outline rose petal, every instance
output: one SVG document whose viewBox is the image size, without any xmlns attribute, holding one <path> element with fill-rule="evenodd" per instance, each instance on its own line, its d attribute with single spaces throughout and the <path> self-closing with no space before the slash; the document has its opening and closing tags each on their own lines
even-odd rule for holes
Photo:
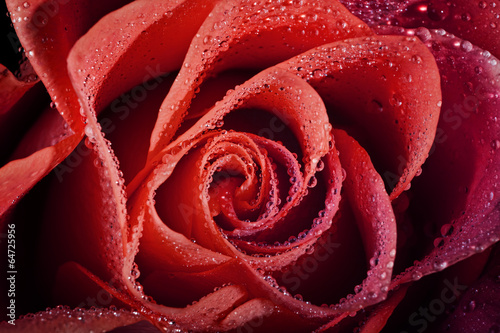
<svg viewBox="0 0 500 333">
<path fill-rule="evenodd" d="M 4 66 L 0 65 L 0 99 L 2 103 L 0 106 L 0 163 L 4 163 L 12 153 L 26 130 L 38 116 L 41 111 L 40 105 L 45 104 L 41 86 L 39 85 L 32 89 L 38 81 L 23 81 L 17 78 Z M 32 99 L 39 103 L 35 108 L 26 101 Z M 21 98 L 26 95 L 26 99 Z"/>
<path fill-rule="evenodd" d="M 437 31 L 421 30 L 409 30 L 403 33 L 420 36 L 433 53 L 440 69 L 443 95 L 443 105 L 434 148 L 423 168 L 422 177 L 415 180 L 415 200 L 411 201 L 411 209 L 417 213 L 416 217 L 420 223 L 424 221 L 442 233 L 435 233 L 439 246 L 426 251 L 427 256 L 399 277 L 395 285 L 434 272 L 483 250 L 498 240 L 500 235 L 499 212 L 500 193 L 498 179 L 500 172 L 500 150 L 498 112 L 500 81 L 499 77 L 500 67 L 498 60 L 481 50 L 455 37 Z"/>
<path fill-rule="evenodd" d="M 121 183 L 117 175 L 117 171 L 107 167 L 102 161 L 101 157 L 88 138 L 78 146 L 70 157 L 61 165 L 61 169 L 56 169 L 51 179 L 50 192 L 47 196 L 46 209 L 43 219 L 42 232 L 40 238 L 42 242 L 41 249 L 43 253 L 41 260 L 45 266 L 44 274 L 50 279 L 50 275 L 56 271 L 58 267 L 67 261 L 73 261 L 77 262 L 105 280 L 115 279 L 120 284 L 126 249 L 122 238 L 126 236 L 126 230 L 124 226 L 126 218 L 124 193 L 120 192 Z"/>
<path fill-rule="evenodd" d="M 333 130 L 337 148 L 339 149 L 341 165 L 346 171 L 344 190 L 355 215 L 359 231 L 363 240 L 366 258 L 369 263 L 368 277 L 363 281 L 363 288 L 361 292 L 357 293 L 354 298 L 365 300 L 363 307 L 368 303 L 382 300 L 386 298 L 396 252 L 396 223 L 389 197 L 385 190 L 381 177 L 374 169 L 369 157 L 365 150 L 352 138 L 343 131 Z"/>
<path fill-rule="evenodd" d="M 100 308 L 88 310 L 80 309 L 72 309 L 62 306 L 33 314 L 27 315 L 15 320 L 15 326 L 4 322 L 0 323 L 0 329 L 4 332 L 30 332 L 34 333 L 53 332 L 69 332 L 82 333 L 92 331 L 107 331 L 125 325 L 129 325 L 145 319 L 137 313 L 127 310 L 105 309 Z"/>
<path fill-rule="evenodd" d="M 373 310 L 365 321 L 361 328 L 360 333 L 369 333 L 380 332 L 385 326 L 389 318 L 392 314 L 394 310 L 399 304 L 406 294 L 407 287 L 402 287 L 393 293 L 388 296 L 388 299 L 378 305 L 375 306 L 375 310 Z"/>
<path fill-rule="evenodd" d="M 395 16 L 395 19 L 399 25 L 405 28 L 410 28 L 425 27 L 429 29 L 443 29 L 488 51 L 498 58 L 500 58 L 500 41 L 496 36 L 500 30 L 500 4 L 496 1 L 475 1 L 459 0 L 451 2 L 440 0 L 429 0 L 425 1 L 410 1 L 405 4 L 405 9 Z"/>
<path fill-rule="evenodd" d="M 417 327 L 420 329 L 427 328 L 427 330 L 433 332 L 440 327 L 442 322 L 454 311 L 458 302 L 467 290 L 481 275 L 488 261 L 490 251 L 485 251 L 449 267 L 441 272 L 423 277 L 421 280 L 412 282 L 399 286 L 399 288 L 408 288 L 405 296 L 400 303 L 395 309 L 393 314 L 387 322 L 385 330 L 392 331 L 410 331 Z"/>
<path fill-rule="evenodd" d="M 215 0 L 207 1 L 177 0 L 179 1 L 135 1 L 111 13 L 95 24 L 73 47 L 68 57 L 68 69 L 77 92 L 82 99 L 93 105 L 98 113 L 114 99 L 135 86 L 166 73 L 178 70 L 186 53 L 188 46 L 196 31 L 214 5 Z"/>
<path fill-rule="evenodd" d="M 147 321 L 141 321 L 134 324 L 119 327 L 107 332 L 110 333 L 156 333 L 161 332 L 159 329 L 149 322 Z"/>
<path fill-rule="evenodd" d="M 3 122 L 4 117 L 7 113 L 22 97 L 30 88 L 38 82 L 36 81 L 32 81 L 28 82 L 19 80 L 4 66 L 0 64 L 0 100 L 2 100 L 2 104 L 0 106 L 0 124 L 4 123 Z"/>
<path fill-rule="evenodd" d="M 165 162 L 171 169 L 181 153 L 194 144 L 192 140 L 204 132 L 206 128 L 211 127 L 226 114 L 235 109 L 244 108 L 254 108 L 267 110 L 286 121 L 301 143 L 305 164 L 304 183 L 300 185 L 303 191 L 315 171 L 317 162 L 328 150 L 329 129 L 328 122 L 322 103 L 307 84 L 299 78 L 281 70 L 269 70 L 261 73 L 243 85 L 203 117 L 187 132 L 176 140 L 183 143 L 178 146 L 179 156 L 167 154 Z M 226 240 L 221 239 L 221 235 L 214 223 L 209 223 L 206 230 L 204 221 L 209 218 L 205 203 L 197 202 L 202 207 L 193 206 L 193 198 L 199 198 L 199 186 L 189 185 L 184 187 L 189 194 L 184 199 L 189 201 L 184 204 L 199 213 L 191 214 L 193 232 L 193 237 L 200 243 L 212 249 L 228 254 L 235 251 L 234 247 Z M 183 177 L 190 181 L 193 177 L 191 169 L 196 168 L 196 163 L 188 163 L 188 167 L 182 167 L 183 172 L 188 172 L 189 176 Z M 181 222 L 185 220 L 181 217 L 182 211 L 175 210 Z M 297 86 L 303 91 L 296 96 Z M 162 177 L 170 176 L 169 172 Z M 286 215 L 288 208 L 283 210 Z M 283 259 L 289 255 L 282 255 Z M 294 89 L 287 87 L 292 85 Z M 183 198 L 182 194 L 177 198 Z M 203 184 L 205 180 L 200 179 Z"/>
<path fill-rule="evenodd" d="M 488 51 L 500 59 L 500 41 L 496 36 L 500 27 L 500 4 L 496 1 L 469 1 L 465 0 L 449 1 L 442 0 L 376 1 L 371 0 L 362 2 L 345 0 L 340 1 L 355 15 L 372 27 L 383 25 L 390 25 L 408 28 L 425 27 L 429 29 L 443 29 Z"/>
<path fill-rule="evenodd" d="M 491 260 L 484 274 L 476 281 L 471 285 L 461 298 L 453 314 L 449 316 L 440 327 L 441 330 L 448 329 L 451 331 L 459 333 L 474 333 L 483 331 L 494 332 L 500 328 L 500 306 L 498 300 L 500 296 L 500 289 L 498 288 L 500 272 L 500 259 L 498 247 L 492 251 Z"/>
<path fill-rule="evenodd" d="M 42 178 L 45 176 L 71 152 L 78 143 L 81 138 L 79 134 L 74 134 L 53 146 L 42 149 L 25 158 L 12 161 L 7 164 L 0 169 L 0 215 L 4 214 L 8 208 L 14 204 Z"/>
<path fill-rule="evenodd" d="M 55 145 L 64 139 L 74 134 L 67 124 L 57 111 L 49 106 L 44 108 L 43 112 L 32 127 L 25 134 L 12 155 L 10 156 L 10 160 L 12 160 L 24 158 L 42 149 Z M 77 136 L 82 137 L 81 133 Z"/>
<path fill-rule="evenodd" d="M 80 108 L 77 97 L 74 93 L 65 64 L 67 55 L 77 39 L 103 15 L 126 2 L 121 0 L 108 1 L 104 3 L 100 1 L 92 1 L 88 3 L 60 0 L 56 1 L 50 0 L 36 0 L 28 2 L 21 0 L 7 0 L 7 5 L 14 26 L 28 58 L 50 94 L 52 99 L 57 105 L 58 109 L 65 120 L 75 132 L 80 132 L 83 126 L 79 112 Z"/>
<path fill-rule="evenodd" d="M 422 43 L 412 38 L 380 36 L 354 39 L 321 46 L 278 65 L 304 78 L 318 91 L 328 107 L 332 123 L 343 122 L 361 132 L 361 139 L 377 167 L 383 174 L 388 186 L 392 189 L 391 199 L 396 198 L 409 184 L 424 162 L 431 147 L 434 136 L 441 104 L 441 97 L 437 67 L 432 56 Z M 379 135 L 381 130 L 385 135 Z"/>
<path fill-rule="evenodd" d="M 351 37 L 372 35 L 371 31 L 337 2 L 322 1 L 318 3 L 306 2 L 301 4 L 290 2 L 286 2 L 279 6 L 271 2 L 257 1 L 234 0 L 219 2 L 200 28 L 189 49 L 176 81 L 160 109 L 159 117 L 152 135 L 149 161 L 170 142 L 188 109 L 197 89 L 206 77 L 214 76 L 225 70 L 237 68 L 254 69 L 264 69 L 312 47 L 333 41 Z"/>
<path fill-rule="evenodd" d="M 175 77 L 173 74 L 169 76 L 147 77 L 148 80 L 133 88 L 119 97 L 112 101 L 108 107 L 101 112 L 99 119 L 99 123 L 103 132 L 111 143 L 113 151 L 120 162 L 120 169 L 126 184 L 131 181 L 138 171 L 144 167 L 148 150 L 150 134 L 156 120 L 158 110 L 164 97 L 164 92 L 169 89 Z"/>
</svg>

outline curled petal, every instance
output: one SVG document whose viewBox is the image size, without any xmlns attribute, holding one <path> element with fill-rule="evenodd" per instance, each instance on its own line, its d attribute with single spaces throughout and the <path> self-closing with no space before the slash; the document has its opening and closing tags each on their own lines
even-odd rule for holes
<svg viewBox="0 0 500 333">
<path fill-rule="evenodd" d="M 164 148 L 171 140 L 186 113 L 197 90 L 206 78 L 217 75 L 225 70 L 242 68 L 261 70 L 315 46 L 334 41 L 357 36 L 365 36 L 373 34 L 365 24 L 350 14 L 343 6 L 336 2 L 321 1 L 317 3 L 307 1 L 301 4 L 286 2 L 279 6 L 271 2 L 239 0 L 220 1 L 200 28 L 189 49 L 177 79 L 162 105 L 157 122 L 151 137 L 150 160 Z"/>
<path fill-rule="evenodd" d="M 91 1 L 90 3 L 76 2 L 64 0 L 37 0 L 28 2 L 19 0 L 8 0 L 7 5 L 18 36 L 34 69 L 39 76 L 64 119 L 75 132 L 81 131 L 83 126 L 79 112 L 80 106 L 76 95 L 71 84 L 66 67 L 66 59 L 71 48 L 79 37 L 83 35 L 101 16 L 123 4 L 124 1 L 119 0 L 109 1 L 104 4 L 98 1 Z"/>
<path fill-rule="evenodd" d="M 346 172 L 346 177 L 343 187 L 348 200 L 353 209 L 357 224 L 363 241 L 366 258 L 369 263 L 368 277 L 363 282 L 362 291 L 356 294 L 355 298 L 370 300 L 364 302 L 373 302 L 382 300 L 386 297 L 396 254 L 396 223 L 389 197 L 385 189 L 380 175 L 375 171 L 368 155 L 364 149 L 360 147 L 358 143 L 343 131 L 335 130 L 333 132 L 340 155 L 340 161 Z"/>
<path fill-rule="evenodd" d="M 441 232 L 436 233 L 433 247 L 425 258 L 418 262 L 399 277 L 394 283 L 399 284 L 442 269 L 485 249 L 499 240 L 500 234 L 500 226 L 498 222 L 500 193 L 498 179 L 500 172 L 500 150 L 498 112 L 500 82 L 499 77 L 500 69 L 499 61 L 487 52 L 472 46 L 463 48 L 465 42 L 451 35 L 425 29 L 404 31 L 405 34 L 419 36 L 434 54 L 440 71 L 443 97 L 443 105 L 433 149 L 422 169 L 422 178 L 415 181 L 415 197 L 410 208 L 416 210 L 419 221 L 425 221 Z"/>
<path fill-rule="evenodd" d="M 441 95 L 439 85 L 439 73 L 432 55 L 418 39 L 409 37 L 380 36 L 355 39 L 324 45 L 289 60 L 279 65 L 304 78 L 319 92 L 329 109 L 331 120 L 334 125 L 338 122 L 346 126 L 351 126 L 362 132 L 359 139 L 363 141 L 378 169 L 383 171 L 384 179 L 391 190 L 391 199 L 395 198 L 407 187 L 424 162 L 431 148 L 435 133 L 441 104 Z"/>
<path fill-rule="evenodd" d="M 186 53 L 187 48 L 197 29 L 210 11 L 216 1 L 199 1 L 185 0 L 183 1 L 135 1 L 115 11 L 104 17 L 92 27 L 73 47 L 68 57 L 68 69 L 77 92 L 83 100 L 92 105 L 98 113 L 116 97 L 132 88 L 136 85 L 169 72 L 178 70 Z M 123 22 L 129 23 L 124 27 Z"/>
</svg>

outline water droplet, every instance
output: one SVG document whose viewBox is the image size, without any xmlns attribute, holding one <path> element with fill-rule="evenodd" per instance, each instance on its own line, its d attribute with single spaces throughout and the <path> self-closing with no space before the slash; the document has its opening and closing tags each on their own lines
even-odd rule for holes
<svg viewBox="0 0 500 333">
<path fill-rule="evenodd" d="M 472 50 L 473 48 L 473 46 L 471 42 L 463 40 L 465 41 L 462 41 L 460 45 L 462 49 L 466 52 L 468 52 Z"/>
<path fill-rule="evenodd" d="M 375 113 L 379 113 L 383 111 L 383 107 L 382 103 L 376 100 L 372 100 L 370 104 L 369 110 L 374 112 Z"/>
<path fill-rule="evenodd" d="M 92 138 L 94 137 L 94 135 L 92 127 L 90 125 L 86 125 L 85 128 L 85 135 L 86 133 L 87 137 Z"/>
<path fill-rule="evenodd" d="M 475 301 L 472 300 L 468 302 L 464 307 L 464 312 L 471 312 L 475 309 L 476 305 Z"/>
<path fill-rule="evenodd" d="M 435 248 L 440 247 L 444 245 L 444 241 L 443 238 L 439 237 L 435 239 L 434 240 L 433 244 Z"/>
<path fill-rule="evenodd" d="M 319 172 L 323 170 L 325 165 L 323 161 L 321 160 L 319 160 L 316 167 L 316 171 Z"/>
<path fill-rule="evenodd" d="M 314 188 L 317 184 L 317 179 L 313 174 L 309 180 L 307 186 L 310 188 Z"/>
<path fill-rule="evenodd" d="M 312 74 L 313 78 L 318 79 L 322 78 L 324 75 L 324 73 L 322 69 L 315 69 Z"/>
<path fill-rule="evenodd" d="M 445 224 L 441 227 L 440 231 L 442 236 L 445 237 L 451 235 L 451 232 L 452 234 L 454 228 L 453 227 L 451 224 Z"/>
<path fill-rule="evenodd" d="M 433 268 L 437 270 L 442 270 L 446 268 L 447 266 L 447 262 L 445 261 L 441 261 L 437 259 L 433 262 Z"/>
<path fill-rule="evenodd" d="M 466 21 L 466 22 L 471 20 L 471 16 L 470 13 L 465 13 L 461 15 L 461 19 L 464 21 Z"/>
<path fill-rule="evenodd" d="M 500 140 L 496 139 L 497 140 L 493 140 L 491 143 L 491 147 L 494 149 L 499 149 L 500 147 Z"/>
<path fill-rule="evenodd" d="M 412 55 L 411 61 L 415 62 L 419 64 L 422 63 L 422 58 L 418 55 L 414 55 L 413 57 Z"/>
</svg>

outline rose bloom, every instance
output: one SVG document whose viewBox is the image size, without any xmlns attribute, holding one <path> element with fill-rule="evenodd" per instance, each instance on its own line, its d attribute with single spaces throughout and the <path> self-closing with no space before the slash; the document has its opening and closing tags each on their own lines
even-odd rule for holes
<svg viewBox="0 0 500 333">
<path fill-rule="evenodd" d="M 188 332 L 500 332 L 500 265 L 497 242 L 500 236 L 500 96 L 500 1 L 367 1 L 301 0 L 251 1 L 183 0 L 133 1 L 7 0 L 3 10 L 7 10 L 0 82 L 0 198 L 2 331 L 41 332 Z"/>
</svg>

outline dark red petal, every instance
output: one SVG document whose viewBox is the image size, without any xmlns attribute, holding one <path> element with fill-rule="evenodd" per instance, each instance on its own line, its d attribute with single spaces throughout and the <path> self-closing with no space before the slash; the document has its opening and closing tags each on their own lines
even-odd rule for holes
<svg viewBox="0 0 500 333">
<path fill-rule="evenodd" d="M 427 252 L 427 256 L 401 276 L 397 284 L 434 272 L 483 250 L 499 240 L 500 234 L 500 212 L 499 208 L 500 196 L 500 140 L 499 104 L 500 100 L 500 62 L 495 58 L 467 42 L 440 32 L 420 29 L 405 31 L 406 34 L 419 36 L 433 53 L 440 69 L 443 98 L 443 106 L 433 150 L 422 170 L 422 176 L 415 181 L 415 199 L 411 201 L 412 208 L 416 213 L 416 223 L 421 224 L 424 220 L 431 229 L 438 230 L 434 234 L 437 239 L 434 243 L 440 245 Z"/>
<path fill-rule="evenodd" d="M 387 322 L 387 321 L 392 314 L 394 310 L 399 304 L 406 294 L 407 287 L 403 286 L 397 290 L 392 293 L 388 295 L 388 299 L 378 305 L 375 306 L 375 308 L 361 326 L 360 333 L 374 333 L 382 331 Z"/>
<path fill-rule="evenodd" d="M 391 332 L 395 332 L 406 331 L 410 332 L 414 329 L 422 329 L 427 328 L 427 331 L 434 332 L 440 332 L 441 323 L 445 320 L 447 316 L 452 316 L 454 311 L 458 310 L 456 307 L 458 302 L 464 295 L 467 289 L 473 285 L 481 275 L 488 261 L 489 255 L 491 251 L 485 251 L 462 261 L 440 272 L 426 276 L 420 280 L 401 285 L 397 288 L 408 288 L 405 296 L 394 310 L 394 312 L 387 322 L 385 330 Z"/>
<path fill-rule="evenodd" d="M 11 160 L 24 158 L 36 152 L 47 147 L 53 146 L 70 136 L 74 134 L 74 133 L 58 112 L 54 109 L 47 105 L 43 110 L 43 112 L 32 127 L 26 132 L 14 152 L 10 157 Z M 82 137 L 81 133 L 78 133 L 77 136 Z"/>
<path fill-rule="evenodd" d="M 391 199 L 395 198 L 410 185 L 411 181 L 427 157 L 434 139 L 441 103 L 441 93 L 439 85 L 439 73 L 432 55 L 418 39 L 408 37 L 378 36 L 376 37 L 360 38 L 324 45 L 289 60 L 279 65 L 304 78 L 319 92 L 329 109 L 331 121 L 334 125 L 338 123 L 351 127 L 362 133 L 361 139 L 378 169 L 384 171 L 383 176 L 392 192 Z"/>
<path fill-rule="evenodd" d="M 120 191 L 122 184 L 116 169 L 109 168 L 102 162 L 103 158 L 88 139 L 79 145 L 69 157 L 55 169 L 51 176 L 50 190 L 48 194 L 40 239 L 41 243 L 41 251 L 40 261 L 45 266 L 44 275 L 51 281 L 51 276 L 57 270 L 59 266 L 68 261 L 75 261 L 107 281 L 113 278 L 121 283 L 122 270 L 124 265 L 124 259 L 127 249 L 122 238 L 126 237 L 126 217 L 124 192 Z"/>
<path fill-rule="evenodd" d="M 369 263 L 367 277 L 363 282 L 362 292 L 356 293 L 354 299 L 359 298 L 358 302 L 364 307 L 369 304 L 386 298 L 396 254 L 396 223 L 390 200 L 380 176 L 375 170 L 367 153 L 356 141 L 341 130 L 333 130 L 335 141 L 340 154 L 340 161 L 346 172 L 346 178 L 344 182 L 344 193 L 352 207 L 363 243 L 366 259 Z"/>
<path fill-rule="evenodd" d="M 496 0 L 488 1 L 482 0 L 478 1 L 460 0 L 453 1 L 439 0 L 412 0 L 404 1 L 394 0 L 382 1 L 376 0 L 360 1 L 340 0 L 348 9 L 371 27 L 375 27 L 379 25 L 390 25 L 411 28 L 425 27 L 429 29 L 443 29 L 488 51 L 500 59 L 500 40 L 496 37 L 500 31 L 500 2 Z"/>
<path fill-rule="evenodd" d="M 405 4 L 405 10 L 399 13 L 395 17 L 399 25 L 405 28 L 410 28 L 425 27 L 431 29 L 443 29 L 488 51 L 498 58 L 500 58 L 500 39 L 497 37 L 500 32 L 500 3 L 498 0 L 486 1 L 482 0 L 478 1 L 458 0 L 452 2 L 443 0 L 426 0 L 422 1 L 410 1 Z"/>
<path fill-rule="evenodd" d="M 123 326 L 118 327 L 108 332 L 109 333 L 142 333 L 140 332 L 147 333 L 157 333 L 161 332 L 160 330 L 151 323 L 147 321 L 141 321 L 134 324 Z"/>
<path fill-rule="evenodd" d="M 138 172 L 144 167 L 148 151 L 150 134 L 154 126 L 157 117 L 157 113 L 165 94 L 170 87 L 176 75 L 169 75 L 150 78 L 113 100 L 107 108 L 103 110 L 99 117 L 99 123 L 106 138 L 110 141 L 114 152 L 120 163 L 120 170 L 123 174 L 125 184 L 128 184 Z"/>
<path fill-rule="evenodd" d="M 396 24 L 395 17 L 403 12 L 407 3 L 412 4 L 420 0 L 409 0 L 405 1 L 397 0 L 365 0 L 361 1 L 355 0 L 340 0 L 341 3 L 348 8 L 350 12 L 362 20 L 370 26 L 385 25 Z"/>
<path fill-rule="evenodd" d="M 440 327 L 441 330 L 447 329 L 452 332 L 463 333 L 496 332 L 500 331 L 500 304 L 498 300 L 500 299 L 500 263 L 499 246 L 492 251 L 490 263 L 482 276 L 470 286 L 461 298 L 454 312 L 444 322 Z"/>
<path fill-rule="evenodd" d="M 204 79 L 229 69 L 254 69 L 261 70 L 318 45 L 355 36 L 365 36 L 373 34 L 364 23 L 353 16 L 341 5 L 335 1 L 305 2 L 301 3 L 285 2 L 279 5 L 268 1 L 231 0 L 233 1 L 220 1 L 200 28 L 192 42 L 176 81 L 163 104 L 151 139 L 150 160 L 170 142 L 188 109 L 191 102 Z"/>
<path fill-rule="evenodd" d="M 362 333 L 376 333 L 382 331 L 387 321 L 406 294 L 407 286 L 403 286 L 396 291 L 389 293 L 386 300 L 367 309 L 365 313 L 359 314 L 352 318 L 347 318 L 340 323 L 336 321 L 333 321 L 319 328 L 316 332 L 342 333 L 348 331 L 346 330 Z"/>
</svg>

